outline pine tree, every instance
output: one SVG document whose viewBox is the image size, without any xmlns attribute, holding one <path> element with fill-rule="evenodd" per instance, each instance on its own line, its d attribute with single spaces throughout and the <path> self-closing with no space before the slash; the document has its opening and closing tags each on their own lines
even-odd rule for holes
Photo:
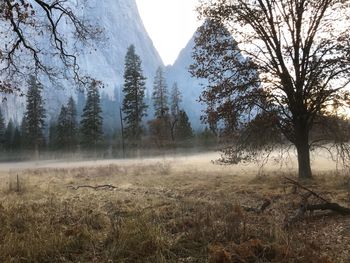
<svg viewBox="0 0 350 263">
<path fill-rule="evenodd" d="M 66 149 L 67 145 L 67 139 L 66 135 L 67 131 L 67 109 L 66 107 L 62 105 L 59 116 L 58 117 L 55 135 L 54 139 L 55 143 L 54 143 L 58 149 Z M 52 125 L 50 129 L 54 129 L 54 127 Z M 54 130 L 50 131 L 54 133 Z"/>
<path fill-rule="evenodd" d="M 154 87 L 152 97 L 155 113 L 156 120 L 150 122 L 150 129 L 151 133 L 158 145 L 162 147 L 166 145 L 166 143 L 171 137 L 171 126 L 169 113 L 168 98 L 168 93 L 167 88 L 166 81 L 164 77 L 164 73 L 161 67 L 159 67 L 156 72 L 154 80 Z"/>
<path fill-rule="evenodd" d="M 164 77 L 164 73 L 161 67 L 158 67 L 154 80 L 154 87 L 152 96 L 155 112 L 155 117 L 163 119 L 168 117 L 169 112 L 168 99 L 168 94 L 166 81 Z"/>
<path fill-rule="evenodd" d="M 171 125 L 170 130 L 171 128 L 171 135 L 173 142 L 175 139 L 175 129 L 177 122 L 178 124 L 180 109 L 180 105 L 182 101 L 182 96 L 178 87 L 177 83 L 175 82 L 173 85 L 171 93 L 171 103 L 170 101 L 171 107 L 171 115 L 170 119 Z"/>
<path fill-rule="evenodd" d="M 145 81 L 146 79 L 143 75 L 141 64 L 141 60 L 139 56 L 135 53 L 135 48 L 132 44 L 128 49 L 125 59 L 124 85 L 123 90 L 124 96 L 122 110 L 124 114 L 125 128 L 125 134 L 127 139 L 137 142 L 140 141 L 143 130 L 141 122 L 142 122 L 142 118 L 146 116 L 147 106 L 144 101 L 145 97 Z"/>
<path fill-rule="evenodd" d="M 27 126 L 27 121 L 25 116 L 23 116 L 22 121 L 20 127 L 21 138 L 22 138 L 21 144 L 21 148 L 23 149 L 27 149 L 28 147 L 28 138 L 27 140 L 28 133 L 26 128 Z"/>
<path fill-rule="evenodd" d="M 49 132 L 48 139 L 48 146 L 50 150 L 55 150 L 59 148 L 59 145 L 57 143 L 57 125 L 56 121 L 52 120 L 51 120 L 49 125 L 49 129 L 48 134 Z"/>
<path fill-rule="evenodd" d="M 66 128 L 66 133 L 67 147 L 69 151 L 75 150 L 77 146 L 78 140 L 77 135 L 78 137 L 78 130 L 77 113 L 77 109 L 76 104 L 73 98 L 74 97 L 70 97 L 67 104 L 66 111 L 67 109 Z"/>
<path fill-rule="evenodd" d="M 4 148 L 9 151 L 13 150 L 13 146 L 14 134 L 15 128 L 12 120 L 10 119 L 8 123 L 7 127 L 4 134 Z"/>
<path fill-rule="evenodd" d="M 77 122 L 77 112 L 75 103 L 74 98 L 70 97 L 66 106 L 62 106 L 58 118 L 57 122 L 57 126 L 55 130 L 55 134 L 54 143 L 57 147 L 55 148 L 71 151 L 75 150 L 77 146 L 77 129 L 78 131 Z"/>
<path fill-rule="evenodd" d="M 1 109 L 0 112 L 0 149 L 4 149 L 5 147 L 5 136 L 6 128 L 4 119 L 2 113 Z"/>
<path fill-rule="evenodd" d="M 176 117 L 179 115 L 180 109 L 180 105 L 182 101 L 182 95 L 178 87 L 178 84 L 175 82 L 173 85 L 171 95 L 171 115 L 175 117 Z"/>
<path fill-rule="evenodd" d="M 86 147 L 92 146 L 96 149 L 97 144 L 102 140 L 103 131 L 102 130 L 103 119 L 101 115 L 102 112 L 100 104 L 99 85 L 98 81 L 93 81 L 90 86 L 87 93 L 87 99 L 86 104 L 83 110 L 80 127 L 81 135 L 81 141 L 82 145 Z"/>
<path fill-rule="evenodd" d="M 38 154 L 39 146 L 44 144 L 45 140 L 43 134 L 45 114 L 44 104 L 41 93 L 43 88 L 41 84 L 38 81 L 36 77 L 30 75 L 29 79 L 28 84 L 26 112 L 25 111 L 23 123 L 24 125 L 22 128 L 26 134 L 26 138 L 27 144 L 30 149 L 34 149 Z"/>
<path fill-rule="evenodd" d="M 175 127 L 175 138 L 178 140 L 182 141 L 187 140 L 193 138 L 193 131 L 188 117 L 185 111 L 184 110 L 180 110 L 179 113 L 178 121 Z"/>
<path fill-rule="evenodd" d="M 86 103 L 86 99 L 85 92 L 80 90 L 78 90 L 77 95 L 77 101 L 76 105 L 77 111 L 77 122 L 79 123 L 81 120 L 82 113 Z"/>
<path fill-rule="evenodd" d="M 16 127 L 14 133 L 12 145 L 12 149 L 16 151 L 17 151 L 21 149 L 21 144 L 22 140 L 20 131 L 18 127 Z"/>
</svg>

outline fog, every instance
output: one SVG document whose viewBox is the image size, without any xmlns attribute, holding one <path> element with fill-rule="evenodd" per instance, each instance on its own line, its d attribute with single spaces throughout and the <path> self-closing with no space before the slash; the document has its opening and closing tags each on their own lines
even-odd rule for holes
<svg viewBox="0 0 350 263">
<path fill-rule="evenodd" d="M 43 160 L 16 162 L 4 162 L 0 163 L 0 171 L 5 172 L 30 169 L 51 168 L 66 168 L 89 167 L 105 166 L 112 165 L 130 166 L 144 164 L 168 163 L 175 167 L 186 167 L 189 169 L 206 169 L 222 167 L 225 169 L 230 169 L 236 173 L 257 173 L 263 171 L 274 171 L 295 172 L 297 168 L 296 155 L 292 152 L 281 161 L 277 162 L 276 159 L 280 159 L 277 152 L 271 155 L 268 162 L 263 165 L 257 162 L 255 163 L 232 165 L 218 165 L 215 161 L 220 158 L 220 152 L 210 151 L 209 152 L 171 153 L 165 153 L 160 156 L 147 157 L 147 156 L 135 158 L 83 159 L 77 156 L 63 159 Z M 313 171 L 323 171 L 334 170 L 340 167 L 328 157 L 327 152 L 323 151 L 317 151 L 312 153 L 312 159 L 311 163 Z"/>
</svg>

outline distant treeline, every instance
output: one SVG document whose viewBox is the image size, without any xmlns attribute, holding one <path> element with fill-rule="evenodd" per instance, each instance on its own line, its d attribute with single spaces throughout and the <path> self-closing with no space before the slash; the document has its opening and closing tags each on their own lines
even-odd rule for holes
<svg viewBox="0 0 350 263">
<path fill-rule="evenodd" d="M 78 96 L 78 107 L 73 97 L 69 98 L 66 105 L 62 105 L 58 117 L 46 123 L 47 118 L 42 94 L 43 86 L 35 76 L 30 76 L 28 82 L 28 90 L 26 96 L 26 110 L 21 124 L 17 124 L 10 120 L 6 126 L 2 113 L 0 112 L 0 144 L 2 151 L 9 152 L 32 151 L 37 154 L 41 151 L 52 151 L 73 153 L 78 152 L 114 152 L 128 152 L 143 149 L 170 149 L 176 147 L 196 147 L 201 146 L 205 147 L 215 145 L 217 137 L 207 128 L 199 132 L 194 132 L 187 114 L 182 105 L 182 96 L 176 82 L 169 93 L 163 70 L 160 66 L 155 73 L 152 100 L 146 103 L 145 94 L 145 78 L 142 72 L 140 57 L 136 53 L 133 44 L 128 49 L 125 59 L 124 84 L 122 91 L 122 104 L 115 108 L 109 107 L 108 111 L 114 111 L 119 118 L 119 129 L 115 129 L 113 133 L 104 133 L 104 121 L 102 111 L 100 93 L 101 82 L 92 81 L 85 93 Z M 145 121 L 151 105 L 154 110 L 154 117 Z"/>
</svg>

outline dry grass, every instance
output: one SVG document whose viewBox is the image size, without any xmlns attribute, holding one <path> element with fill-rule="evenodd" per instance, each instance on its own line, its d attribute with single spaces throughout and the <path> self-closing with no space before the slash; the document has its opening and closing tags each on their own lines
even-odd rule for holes
<svg viewBox="0 0 350 263">
<path fill-rule="evenodd" d="M 283 183 L 281 172 L 270 172 L 257 176 L 255 171 L 246 167 L 226 167 L 216 166 L 200 160 L 154 160 L 95 166 L 25 169 L 9 172 L 3 171 L 0 177 L 0 262 L 183 262 L 208 262 L 212 263 L 249 262 L 350 262 L 350 221 L 348 217 L 319 213 L 308 215 L 306 219 L 289 229 L 283 229 L 285 219 L 293 213 L 298 203 L 298 196 L 292 194 L 290 187 Z M 309 186 L 324 195 L 344 205 L 350 206 L 349 177 L 323 170 Z M 259 207 L 265 197 L 276 200 L 263 214 L 244 211 L 243 206 Z M 112 184 L 118 188 L 113 190 L 69 189 L 69 185 L 95 185 Z"/>
</svg>

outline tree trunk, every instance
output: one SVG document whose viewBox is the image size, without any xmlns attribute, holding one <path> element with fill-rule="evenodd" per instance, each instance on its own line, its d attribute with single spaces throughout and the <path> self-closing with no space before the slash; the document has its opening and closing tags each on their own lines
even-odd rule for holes
<svg viewBox="0 0 350 263">
<path fill-rule="evenodd" d="M 170 122 L 170 129 L 172 142 L 175 142 L 175 126 L 178 120 L 176 117 L 175 119 Z"/>
<path fill-rule="evenodd" d="M 298 165 L 298 171 L 299 179 L 308 179 L 312 178 L 312 174 L 310 162 L 310 149 L 308 139 L 308 133 L 307 129 L 300 129 L 298 134 L 296 143 L 295 145 L 297 149 Z"/>
<path fill-rule="evenodd" d="M 122 144 L 122 148 L 123 158 L 127 157 L 126 156 L 125 151 L 125 147 L 124 132 L 123 119 L 122 115 L 122 111 L 121 107 L 119 107 L 120 119 L 121 128 Z"/>
<path fill-rule="evenodd" d="M 297 145 L 298 165 L 298 169 L 299 179 L 308 179 L 312 178 L 312 175 L 310 161 L 310 152 L 308 144 L 304 144 L 306 145 Z"/>
</svg>

